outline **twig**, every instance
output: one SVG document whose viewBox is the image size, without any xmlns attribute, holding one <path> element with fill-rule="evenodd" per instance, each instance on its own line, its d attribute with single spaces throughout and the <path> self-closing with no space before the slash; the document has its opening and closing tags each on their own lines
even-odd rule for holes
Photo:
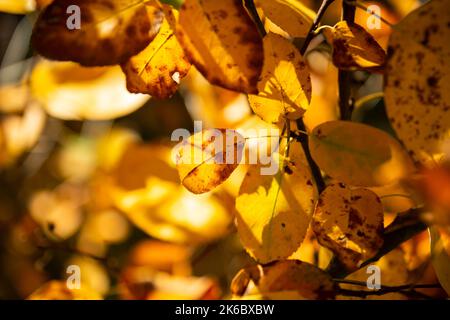
<svg viewBox="0 0 450 320">
<path fill-rule="evenodd" d="M 262 22 L 258 14 L 256 7 L 254 3 L 254 0 L 245 0 L 244 3 L 244 5 L 256 25 L 261 36 L 262 37 L 264 37 L 266 35 L 266 31 Z"/>
</svg>

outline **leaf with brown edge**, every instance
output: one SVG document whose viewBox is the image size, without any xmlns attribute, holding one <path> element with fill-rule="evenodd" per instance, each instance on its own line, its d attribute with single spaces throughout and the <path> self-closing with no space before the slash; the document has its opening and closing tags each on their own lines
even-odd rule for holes
<svg viewBox="0 0 450 320">
<path fill-rule="evenodd" d="M 186 76 L 191 66 L 186 57 L 183 49 L 175 36 L 176 22 L 178 13 L 167 5 L 164 5 L 165 18 L 162 24 L 159 32 L 153 41 L 142 51 L 122 65 L 122 69 L 127 78 L 127 88 L 130 92 L 150 94 L 153 98 L 162 99 L 170 98 L 178 89 L 181 79 Z"/>
<path fill-rule="evenodd" d="M 366 31 L 363 27 L 355 23 L 351 23 L 346 21 L 340 21 L 333 27 L 325 27 L 323 30 L 325 36 L 328 42 L 332 45 L 333 51 L 332 56 L 334 65 L 340 69 L 347 70 L 356 69 L 372 71 L 377 71 L 382 69 L 384 64 L 386 55 L 383 49 L 376 41 L 371 34 Z"/>
<path fill-rule="evenodd" d="M 131 56 L 135 55 L 145 48 L 158 32 L 163 19 L 163 14 L 156 0 L 149 1 L 141 0 L 56 0 L 44 9 L 34 27 L 32 38 L 33 47 L 42 55 L 50 59 L 64 61 L 74 61 L 86 66 L 100 66 L 120 64 L 128 60 Z M 71 4 L 79 6 L 81 14 L 81 28 L 70 30 L 66 24 L 70 16 L 66 11 Z"/>
<path fill-rule="evenodd" d="M 383 243 L 383 208 L 380 200 L 376 194 L 370 190 L 361 188 L 353 190 L 341 183 L 328 186 L 321 194 L 313 216 L 312 227 L 320 244 L 328 248 L 333 251 L 348 270 L 353 270 L 357 268 L 360 263 L 374 256 Z"/>
<path fill-rule="evenodd" d="M 310 135 L 309 144 L 312 156 L 314 160 L 324 172 L 333 178 L 350 185 L 359 186 L 380 186 L 389 184 L 399 180 L 409 175 L 415 171 L 415 167 L 407 153 L 395 139 L 385 132 L 373 127 L 364 124 L 346 121 L 329 121 L 315 127 Z"/>
<path fill-rule="evenodd" d="M 261 170 L 263 166 L 259 164 L 250 166 L 240 188 L 236 203 L 237 213 L 236 217 L 238 233 L 242 244 L 248 253 L 256 260 L 261 263 L 265 263 L 289 257 L 299 248 L 306 234 L 311 218 L 317 195 L 317 191 L 314 185 L 311 173 L 300 144 L 291 144 L 289 159 L 282 160 L 279 170 L 276 174 L 262 174 Z M 273 161 L 278 161 L 274 156 Z"/>
<path fill-rule="evenodd" d="M 263 40 L 264 48 L 264 64 L 260 79 L 258 83 L 258 89 L 259 93 L 256 95 L 249 95 L 249 103 L 254 112 L 267 122 L 272 123 L 279 123 L 284 122 L 285 118 L 295 120 L 302 116 L 309 105 L 311 98 L 311 81 L 309 71 L 301 55 L 295 46 L 286 39 L 273 33 L 268 33 Z"/>
<path fill-rule="evenodd" d="M 298 38 L 306 37 L 315 17 L 315 12 L 310 9 L 299 1 L 297 0 L 257 0 L 257 6 L 261 8 L 266 17 L 270 19 L 274 23 L 289 34 L 292 37 L 300 37 Z"/>
<path fill-rule="evenodd" d="M 384 90 L 385 96 L 386 109 L 391 125 L 402 142 L 416 161 L 433 164 L 435 160 L 439 161 L 443 154 L 442 147 L 449 135 L 450 123 L 450 61 L 450 42 L 442 39 L 450 39 L 450 13 L 448 1 L 432 0 L 412 12 L 403 20 L 395 26 L 389 41 L 385 86 Z"/>
<path fill-rule="evenodd" d="M 211 83 L 228 89 L 245 93 L 256 93 L 258 79 L 261 72 L 263 61 L 262 40 L 255 25 L 249 16 L 243 5 L 241 0 L 186 0 L 183 4 L 180 11 L 179 24 L 176 35 L 191 62 L 205 77 Z"/>
<path fill-rule="evenodd" d="M 207 129 L 193 135 L 186 140 L 181 142 L 175 147 L 177 168 L 181 182 L 188 190 L 196 194 L 204 193 L 213 189 L 222 183 L 227 179 L 240 163 L 242 156 L 242 152 L 245 145 L 245 139 L 236 131 L 229 129 Z"/>
<path fill-rule="evenodd" d="M 250 267 L 240 270 L 233 280 L 231 286 L 232 295 L 243 296 L 247 289 L 248 284 L 253 281 L 259 293 L 265 298 L 284 299 L 292 296 L 293 291 L 299 295 L 296 298 L 325 300 L 326 299 L 334 299 L 337 287 L 329 274 L 313 265 L 299 260 L 282 260 L 264 266 L 258 265 Z"/>
</svg>

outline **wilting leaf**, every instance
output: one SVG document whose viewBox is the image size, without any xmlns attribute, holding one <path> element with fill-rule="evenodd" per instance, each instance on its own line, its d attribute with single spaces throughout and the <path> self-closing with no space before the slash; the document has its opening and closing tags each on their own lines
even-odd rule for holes
<svg viewBox="0 0 450 320">
<path fill-rule="evenodd" d="M 84 286 L 79 289 L 68 289 L 66 281 L 59 281 L 53 280 L 48 282 L 31 294 L 28 298 L 30 300 L 99 300 L 103 298 L 96 292 L 91 289 Z"/>
<path fill-rule="evenodd" d="M 264 65 L 260 80 L 258 83 L 258 95 L 249 95 L 249 99 L 250 105 L 256 114 L 257 114 L 264 120 L 271 123 L 277 123 L 283 121 L 283 118 L 296 119 L 303 115 L 308 106 L 311 99 L 311 82 L 308 69 L 301 55 L 293 44 L 279 35 L 269 33 L 264 39 Z"/>
<path fill-rule="evenodd" d="M 383 208 L 380 200 L 375 193 L 367 189 L 351 189 L 342 184 L 334 184 L 327 187 L 321 194 L 313 216 L 312 226 L 320 244 L 328 248 L 334 252 L 342 263 L 350 270 L 355 269 L 359 263 L 374 256 L 383 243 Z"/>
<path fill-rule="evenodd" d="M 446 291 L 449 296 L 450 294 L 450 232 L 444 228 L 434 227 L 430 227 L 431 243 L 431 251 L 432 263 L 437 276 L 439 281 L 442 286 Z"/>
<path fill-rule="evenodd" d="M 324 28 L 324 35 L 333 47 L 333 62 L 339 69 L 355 69 L 372 70 L 381 69 L 385 60 L 385 52 L 376 41 L 364 28 L 357 24 L 344 21 L 340 21 L 333 27 Z"/>
<path fill-rule="evenodd" d="M 373 186 L 386 185 L 410 174 L 414 171 L 414 166 L 408 155 L 396 140 L 381 130 L 363 124 L 344 121 L 329 121 L 314 128 L 309 140 L 312 157 L 324 172 L 336 179 L 350 185 L 365 186 Z"/>
<path fill-rule="evenodd" d="M 171 97 L 177 90 L 179 86 L 180 80 L 186 76 L 191 66 L 187 60 L 183 50 L 174 34 L 176 26 L 176 11 L 166 7 L 165 12 L 165 18 L 158 34 L 152 42 L 145 49 L 122 65 L 122 69 L 127 77 L 127 87 L 130 92 L 137 93 L 146 93 L 155 98 L 164 99 Z"/>
<path fill-rule="evenodd" d="M 261 171 L 262 165 L 250 165 L 249 169 L 239 191 L 239 195 L 236 200 L 236 208 L 238 212 L 236 217 L 239 236 L 243 245 L 249 254 L 259 262 L 264 263 L 289 257 L 298 249 L 304 238 L 309 224 L 317 195 L 309 168 L 305 160 L 301 147 L 297 144 L 292 144 L 290 152 L 290 158 L 284 161 L 280 170 L 274 175 L 263 175 Z"/>
<path fill-rule="evenodd" d="M 162 11 L 156 1 L 130 0 L 57 0 L 45 8 L 35 25 L 32 38 L 33 47 L 41 54 L 49 59 L 65 61 L 73 61 L 88 66 L 102 66 L 122 63 L 145 48 L 156 35 L 159 30 L 163 17 Z M 71 21 L 73 13 L 65 13 L 71 5 L 77 5 L 80 9 L 81 18 L 80 29 L 69 29 L 67 24 Z"/>
<path fill-rule="evenodd" d="M 241 296 L 244 294 L 250 281 L 253 281 L 257 288 L 259 293 L 263 295 L 263 298 L 275 298 L 282 299 L 290 296 L 289 293 L 296 292 L 304 299 L 333 299 L 335 295 L 336 286 L 331 277 L 327 273 L 311 264 L 297 260 L 284 260 L 263 266 L 254 266 L 240 270 L 233 280 L 231 286 L 231 290 L 234 295 Z"/>
<path fill-rule="evenodd" d="M 257 6 L 261 8 L 266 17 L 270 19 L 274 23 L 285 31 L 292 37 L 305 37 L 307 34 L 313 22 L 315 15 L 315 13 L 298 0 L 257 0 Z"/>
<path fill-rule="evenodd" d="M 48 113 L 54 117 L 66 120 L 100 120 L 111 119 L 125 115 L 134 111 L 140 107 L 148 100 L 150 96 L 129 93 L 126 89 L 125 78 L 119 66 L 109 67 L 86 68 L 74 63 L 66 62 L 60 62 L 40 61 L 33 70 L 31 78 L 31 87 L 33 95 L 43 106 Z"/>
<path fill-rule="evenodd" d="M 35 10 L 36 6 L 36 1 L 34 0 L 0 0 L 0 12 L 4 12 L 14 14 L 23 14 L 31 12 Z"/>
<path fill-rule="evenodd" d="M 232 217 L 221 199 L 213 193 L 198 195 L 193 194 L 180 185 L 174 165 L 170 163 L 170 148 L 157 145 L 132 144 L 128 147 L 115 169 L 114 178 L 115 190 L 113 194 L 115 205 L 139 228 L 153 237 L 162 240 L 177 243 L 192 243 L 196 244 L 213 240 L 221 237 L 228 232 Z"/>
<path fill-rule="evenodd" d="M 241 0 L 186 0 L 181 8 L 179 20 L 180 28 L 177 29 L 177 37 L 184 48 L 189 59 L 197 68 L 211 83 L 228 89 L 246 93 L 256 93 L 258 78 L 261 72 L 263 57 L 262 41 L 255 25 L 245 10 Z"/>
<path fill-rule="evenodd" d="M 190 191 L 197 194 L 208 192 L 226 180 L 238 165 L 241 160 L 242 154 L 242 150 L 245 144 L 245 140 L 238 132 L 228 129 L 212 129 L 199 132 L 193 135 L 186 140 L 177 145 L 177 167 L 182 184 Z"/>
<path fill-rule="evenodd" d="M 385 88 L 386 109 L 391 123 L 395 131 L 414 159 L 423 163 L 430 161 L 433 157 L 439 158 L 441 145 L 448 136 L 450 125 L 450 63 L 448 58 L 450 54 L 450 43 L 442 39 L 450 39 L 450 11 L 446 0 L 432 0 L 410 14 L 395 27 L 390 39 L 389 44 Z"/>
</svg>

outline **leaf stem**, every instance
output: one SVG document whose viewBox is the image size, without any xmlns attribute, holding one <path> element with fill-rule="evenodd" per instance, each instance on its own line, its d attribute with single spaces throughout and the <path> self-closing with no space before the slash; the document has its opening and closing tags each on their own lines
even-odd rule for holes
<svg viewBox="0 0 450 320">
<path fill-rule="evenodd" d="M 256 7 L 254 3 L 254 0 L 244 0 L 244 7 L 246 8 L 252 19 L 256 25 L 261 36 L 262 37 L 264 37 L 267 33 L 261 20 L 258 14 Z"/>
</svg>

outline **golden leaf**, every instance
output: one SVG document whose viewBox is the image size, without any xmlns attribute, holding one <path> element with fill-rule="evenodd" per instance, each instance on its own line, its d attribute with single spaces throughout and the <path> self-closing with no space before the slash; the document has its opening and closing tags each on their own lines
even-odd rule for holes
<svg viewBox="0 0 450 320">
<path fill-rule="evenodd" d="M 31 77 L 31 87 L 33 96 L 40 102 L 48 113 L 54 117 L 66 120 L 104 120 L 120 117 L 130 113 L 141 107 L 149 98 L 149 96 L 129 93 L 126 89 L 125 78 L 119 66 L 107 67 L 86 68 L 72 62 L 59 62 L 41 61 L 34 67 Z"/>
<path fill-rule="evenodd" d="M 0 12 L 4 12 L 14 14 L 25 14 L 34 11 L 36 8 L 36 1 L 34 0 L 0 0 Z"/>
<path fill-rule="evenodd" d="M 262 9 L 266 17 L 270 19 L 274 23 L 289 34 L 292 37 L 304 37 L 307 35 L 316 13 L 307 7 L 298 0 L 259 0 L 256 5 Z"/>
<path fill-rule="evenodd" d="M 236 208 L 238 212 L 236 217 L 239 236 L 243 245 L 249 254 L 259 262 L 264 263 L 289 257 L 299 248 L 305 236 L 311 217 L 317 195 L 311 174 L 299 144 L 292 144 L 289 158 L 284 163 L 276 175 L 262 175 L 260 171 L 262 167 L 261 165 L 250 165 L 249 169 L 240 188 L 239 195 L 236 199 Z"/>
<path fill-rule="evenodd" d="M 323 31 L 326 38 L 333 48 L 333 62 L 338 68 L 346 70 L 355 68 L 357 69 L 377 71 L 381 69 L 384 63 L 386 54 L 370 33 L 369 33 L 362 27 L 355 23 L 350 23 L 346 21 L 340 21 L 333 27 L 326 27 Z"/>
<path fill-rule="evenodd" d="M 320 244 L 328 248 L 334 252 L 342 263 L 350 270 L 356 269 L 359 263 L 374 256 L 383 243 L 383 208 L 380 200 L 376 194 L 369 190 L 361 188 L 352 190 L 343 184 L 334 184 L 327 187 L 321 194 L 313 216 L 312 226 Z"/>
<path fill-rule="evenodd" d="M 450 54 L 450 43 L 442 40 L 450 38 L 450 30 L 448 26 L 450 22 L 450 13 L 447 0 L 432 0 L 411 13 L 395 27 L 389 42 L 385 89 L 385 96 L 386 108 L 389 119 L 395 131 L 414 159 L 423 163 L 429 162 L 433 158 L 438 159 L 441 155 L 441 146 L 449 136 L 450 120 L 450 63 L 448 58 Z"/>
<path fill-rule="evenodd" d="M 64 61 L 73 61 L 88 66 L 102 66 L 122 63 L 145 48 L 156 35 L 159 30 L 163 17 L 162 11 L 156 1 L 132 0 L 58 0 L 47 6 L 39 17 L 34 28 L 32 38 L 33 47 L 41 54 L 50 59 Z M 69 29 L 68 25 L 71 15 L 66 12 L 71 5 L 77 5 L 80 9 L 81 19 L 80 28 Z"/>
<path fill-rule="evenodd" d="M 234 295 L 241 296 L 244 294 L 250 281 L 253 281 L 257 288 L 259 293 L 265 298 L 285 299 L 292 296 L 293 291 L 299 295 L 295 298 L 312 299 L 333 299 L 335 296 L 336 286 L 331 277 L 324 271 L 311 264 L 297 260 L 283 260 L 264 266 L 254 266 L 240 270 L 233 280 L 231 286 L 231 290 Z"/>
<path fill-rule="evenodd" d="M 415 171 L 414 165 L 406 152 L 396 140 L 386 133 L 373 127 L 363 124 L 345 121 L 330 121 L 316 127 L 310 136 L 309 143 L 312 157 L 323 171 L 332 177 L 349 185 L 362 186 L 376 186 L 385 185 L 397 181 Z"/>
<path fill-rule="evenodd" d="M 181 182 L 188 190 L 196 194 L 204 193 L 209 191 L 225 181 L 237 167 L 242 157 L 242 150 L 245 145 L 245 140 L 238 132 L 228 129 L 211 129 L 198 132 L 176 146 L 177 154 L 177 167 Z"/>
<path fill-rule="evenodd" d="M 187 74 L 191 65 L 187 60 L 183 50 L 174 34 L 176 27 L 176 16 L 177 12 L 168 6 L 165 6 L 165 18 L 162 24 L 159 32 L 153 41 L 145 49 L 122 65 L 122 69 L 127 77 L 127 87 L 130 92 L 137 93 L 146 93 L 155 98 L 164 99 L 171 97 L 178 89 L 180 82 Z"/>
<path fill-rule="evenodd" d="M 180 10 L 179 25 L 176 35 L 191 62 L 211 83 L 228 89 L 246 93 L 257 93 L 257 83 L 261 70 L 263 61 L 262 48 L 262 41 L 255 25 L 244 8 L 241 0 L 186 0 Z"/>
<path fill-rule="evenodd" d="M 260 80 L 258 83 L 258 95 L 249 95 L 249 99 L 250 105 L 254 112 L 264 120 L 271 123 L 277 123 L 282 122 L 284 118 L 295 119 L 301 117 L 309 105 L 311 98 L 311 82 L 308 69 L 301 55 L 293 44 L 279 35 L 270 33 L 263 39 L 264 49 L 264 64 Z"/>
</svg>

